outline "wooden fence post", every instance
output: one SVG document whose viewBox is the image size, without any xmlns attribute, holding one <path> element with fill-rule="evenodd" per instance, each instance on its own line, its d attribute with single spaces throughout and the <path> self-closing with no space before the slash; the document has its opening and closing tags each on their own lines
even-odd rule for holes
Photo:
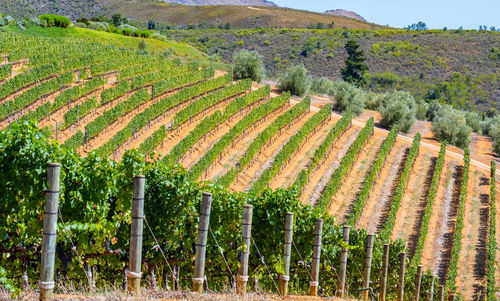
<svg viewBox="0 0 500 301">
<path fill-rule="evenodd" d="M 321 254 L 322 240 L 322 236 L 323 220 L 319 218 L 316 223 L 314 238 L 312 268 L 311 274 L 310 289 L 310 296 L 317 296 L 319 281 L 320 258 Z"/>
<path fill-rule="evenodd" d="M 54 299 L 53 291 L 54 287 L 54 266 L 56 246 L 57 219 L 58 215 L 58 204 L 60 177 L 60 163 L 50 163 L 47 165 L 48 189 L 45 193 L 46 202 L 43 223 L 42 255 L 41 262 L 41 272 L 39 284 L 40 292 L 40 300 L 44 301 Z"/>
<path fill-rule="evenodd" d="M 382 273 L 382 278 L 380 282 L 379 301 L 385 301 L 387 284 L 387 280 L 389 257 L 389 244 L 384 244 L 383 248 L 383 252 Z"/>
<path fill-rule="evenodd" d="M 420 296 L 420 291 L 422 275 L 423 268 L 420 264 L 417 268 L 416 281 L 415 288 L 415 292 L 414 301 L 418 301 Z"/>
<path fill-rule="evenodd" d="M 253 212 L 253 206 L 249 204 L 245 204 L 243 209 L 242 226 L 242 241 L 244 248 L 242 252 L 242 256 L 240 264 L 238 271 L 237 280 L 237 290 L 238 294 L 242 295 L 246 294 L 248 279 L 248 266 L 249 256 L 251 244 L 251 231 Z"/>
<path fill-rule="evenodd" d="M 444 301 L 444 287 L 443 285 L 439 285 L 439 301 Z"/>
<path fill-rule="evenodd" d="M 367 301 L 369 296 L 370 280 L 370 278 L 372 259 L 374 236 L 373 234 L 368 234 L 367 236 L 366 251 L 363 275 L 363 288 L 366 289 L 362 291 L 362 300 L 363 300 Z"/>
<path fill-rule="evenodd" d="M 405 272 L 406 258 L 406 254 L 405 252 L 401 252 L 399 258 L 400 256 L 400 267 L 398 284 L 397 295 L 397 300 L 399 301 L 403 301 L 404 293 L 404 282 Z"/>
<path fill-rule="evenodd" d="M 342 247 L 340 258 L 339 280 L 337 287 L 337 297 L 342 298 L 344 297 L 345 291 L 345 282 L 346 274 L 347 262 L 348 250 L 346 247 Z M 343 229 L 343 240 L 347 245 L 349 242 L 349 235 L 350 227 L 348 226 L 344 226 Z"/>
<path fill-rule="evenodd" d="M 193 291 L 199 293 L 203 292 L 204 275 L 205 261 L 206 249 L 206 245 L 209 228 L 210 213 L 211 209 L 212 195 L 211 193 L 203 192 L 201 206 L 199 223 L 198 230 L 198 234 L 196 246 L 195 269 L 194 274 L 192 279 Z"/>
<path fill-rule="evenodd" d="M 134 177 L 133 199 L 132 206 L 132 220 L 130 236 L 130 249 L 129 268 L 127 271 L 127 289 L 129 292 L 133 292 L 138 295 L 140 291 L 140 287 L 142 258 L 142 237 L 143 233 L 144 205 L 144 196 L 145 178 L 142 174 L 138 176 Z"/>
<path fill-rule="evenodd" d="M 286 213 L 285 228 L 284 230 L 285 232 L 284 251 L 283 256 L 284 270 L 284 274 L 280 276 L 280 281 L 279 286 L 281 296 L 286 296 L 288 292 L 289 271 L 290 265 L 291 252 L 293 235 L 293 219 L 294 215 L 290 212 Z"/>
</svg>

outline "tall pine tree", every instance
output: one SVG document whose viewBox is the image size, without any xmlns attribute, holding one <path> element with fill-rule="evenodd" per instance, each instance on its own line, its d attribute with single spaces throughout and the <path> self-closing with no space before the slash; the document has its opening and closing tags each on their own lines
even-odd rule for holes
<svg viewBox="0 0 500 301">
<path fill-rule="evenodd" d="M 353 40 L 348 40 L 345 46 L 345 49 L 348 55 L 346 62 L 345 60 L 346 65 L 341 71 L 342 76 L 344 80 L 357 86 L 361 87 L 365 85 L 367 81 L 365 74 L 368 68 L 364 63 L 366 59 L 363 50 L 359 49 L 360 45 Z"/>
</svg>

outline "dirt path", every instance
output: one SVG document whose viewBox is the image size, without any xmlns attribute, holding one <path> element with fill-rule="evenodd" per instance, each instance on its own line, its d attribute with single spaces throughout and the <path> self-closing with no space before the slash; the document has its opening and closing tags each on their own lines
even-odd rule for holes
<svg viewBox="0 0 500 301">
<path fill-rule="evenodd" d="M 356 227 L 366 229 L 370 233 L 376 233 L 385 220 L 390 208 L 390 204 L 399 180 L 403 168 L 406 160 L 406 155 L 410 147 L 406 143 L 396 142 L 396 143 L 389 153 L 373 186 L 370 193 Z"/>
<path fill-rule="evenodd" d="M 314 205 L 320 197 L 322 192 L 327 184 L 336 168 L 340 165 L 342 159 L 348 151 L 361 129 L 357 127 L 351 127 L 344 131 L 341 135 L 333 144 L 332 148 L 326 155 L 323 162 L 310 174 L 310 177 L 301 194 L 301 202 Z"/>
<path fill-rule="evenodd" d="M 434 153 L 426 152 L 421 148 L 409 177 L 407 187 L 401 202 L 396 218 L 391 238 L 392 240 L 401 239 L 408 240 L 414 228 L 419 222 L 425 208 L 426 200 L 432 176 L 436 158 Z"/>
<path fill-rule="evenodd" d="M 259 154 L 256 154 L 252 163 L 241 171 L 235 181 L 230 186 L 231 191 L 242 191 L 250 188 L 251 184 L 261 175 L 264 170 L 272 165 L 274 158 L 288 140 L 292 136 L 298 131 L 309 118 L 313 116 L 315 112 L 311 111 L 303 115 L 298 119 L 290 124 L 292 125 L 283 129 L 281 135 L 275 135 L 271 144 L 264 146 Z"/>
<path fill-rule="evenodd" d="M 248 148 L 255 138 L 277 118 L 283 113 L 280 111 L 271 114 L 264 120 L 256 126 L 249 127 L 244 135 L 240 135 L 238 142 L 235 143 L 234 148 L 232 145 L 228 146 L 222 155 L 220 160 L 213 162 L 207 171 L 207 173 L 202 175 L 201 180 L 212 180 L 220 177 L 230 170 L 245 153 Z M 292 102 L 290 103 L 293 105 L 296 103 Z M 240 120 L 243 116 L 239 116 Z"/>
<path fill-rule="evenodd" d="M 441 285 L 445 282 L 450 259 L 454 232 L 455 234 L 456 221 L 463 169 L 463 166 L 458 166 L 458 161 L 455 160 L 445 161 L 437 192 L 436 198 L 433 205 L 432 214 L 429 220 L 429 226 L 421 260 L 424 270 L 430 269 L 434 275 L 438 275 Z"/>
<path fill-rule="evenodd" d="M 330 203 L 329 209 L 329 213 L 335 216 L 337 223 L 342 224 L 347 217 L 351 208 L 351 206 L 357 195 L 371 167 L 384 140 L 384 136 L 375 134 L 371 136 L 366 144 L 362 148 L 350 170 L 347 174 L 339 189 L 333 197 Z"/>
<path fill-rule="evenodd" d="M 336 121 L 332 119 L 333 120 L 327 120 L 324 124 L 317 127 L 317 132 L 309 136 L 307 140 L 298 151 L 291 155 L 292 160 L 285 166 L 279 174 L 272 179 L 269 186 L 274 189 L 279 188 L 288 188 L 294 183 L 299 173 L 308 165 L 317 149 L 327 136 L 330 131 L 335 125 Z"/>
<path fill-rule="evenodd" d="M 471 171 L 468 186 L 468 193 L 464 211 L 464 228 L 462 234 L 462 247 L 459 258 L 458 269 L 457 286 L 464 296 L 465 300 L 484 300 L 484 295 L 485 291 L 483 289 L 485 273 L 486 257 L 486 245 L 489 228 L 489 191 L 490 187 L 488 177 L 478 169 Z M 483 294 L 483 298 L 479 297 Z"/>
</svg>

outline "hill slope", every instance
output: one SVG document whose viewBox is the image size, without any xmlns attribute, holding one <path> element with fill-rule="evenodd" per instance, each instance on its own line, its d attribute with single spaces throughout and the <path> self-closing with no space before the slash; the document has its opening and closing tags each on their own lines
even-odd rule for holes
<svg viewBox="0 0 500 301">
<path fill-rule="evenodd" d="M 65 15 L 74 20 L 82 16 L 93 17 L 100 15 L 110 16 L 115 13 L 119 13 L 130 18 L 131 20 L 145 23 L 152 19 L 164 24 L 179 25 L 199 24 L 203 22 L 216 25 L 220 22 L 230 22 L 232 27 L 240 28 L 257 27 L 304 28 L 311 24 L 320 22 L 327 24 L 334 22 L 336 27 L 343 27 L 351 29 L 381 29 L 386 27 L 343 17 L 286 8 L 268 6 L 264 7 L 252 7 L 260 5 L 272 5 L 265 1 L 258 0 L 246 1 L 229 1 L 233 3 L 244 5 L 248 4 L 253 6 L 221 5 L 193 6 L 149 0 L 57 0 L 25 0 L 21 2 L 16 0 L 5 0 L 0 2 L 0 13 L 12 15 L 17 18 L 34 17 L 44 13 L 51 13 Z M 230 2 L 226 0 L 208 1 L 197 1 L 183 0 L 187 4 L 223 3 Z"/>
<path fill-rule="evenodd" d="M 172 3 L 177 3 L 187 5 L 201 6 L 208 5 L 229 5 L 250 6 L 270 6 L 274 7 L 278 5 L 270 1 L 264 0 L 163 0 L 161 1 Z"/>
<path fill-rule="evenodd" d="M 346 17 L 362 21 L 366 22 L 367 20 L 355 12 L 342 9 L 336 9 L 332 10 L 329 10 L 325 11 L 325 14 L 327 14 L 335 16 Z"/>
</svg>

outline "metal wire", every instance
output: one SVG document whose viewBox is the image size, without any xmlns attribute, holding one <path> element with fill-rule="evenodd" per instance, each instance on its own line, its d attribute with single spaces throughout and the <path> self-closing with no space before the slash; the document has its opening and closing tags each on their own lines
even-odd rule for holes
<svg viewBox="0 0 500 301">
<path fill-rule="evenodd" d="M 209 226 L 209 229 L 212 236 L 221 254 L 227 268 L 234 282 L 234 275 L 233 275 L 226 259 L 224 255 L 223 250 L 218 243 L 217 239 L 215 237 L 211 228 L 211 226 Z"/>
<path fill-rule="evenodd" d="M 153 238 L 161 253 L 163 258 L 169 269 L 171 273 L 172 274 L 173 274 L 173 270 L 168 262 L 164 253 L 152 230 L 146 218 L 146 216 L 144 213 L 144 218 L 143 218 Z"/>
<path fill-rule="evenodd" d="M 293 245 L 300 258 L 304 265 L 305 270 L 306 270 L 309 275 L 310 279 L 312 279 L 312 276 L 309 270 L 306 265 L 306 263 L 303 258 L 301 254 L 295 244 L 293 240 L 292 242 L 292 246 Z"/>
<path fill-rule="evenodd" d="M 279 289 L 274 279 L 271 274 L 267 265 L 264 260 L 264 258 L 261 254 L 258 248 L 253 239 L 254 238 L 250 238 L 252 239 L 252 244 L 255 248 L 256 249 L 258 254 L 261 259 L 261 261 L 264 265 L 268 274 L 274 285 L 277 291 L 279 292 Z"/>
</svg>

